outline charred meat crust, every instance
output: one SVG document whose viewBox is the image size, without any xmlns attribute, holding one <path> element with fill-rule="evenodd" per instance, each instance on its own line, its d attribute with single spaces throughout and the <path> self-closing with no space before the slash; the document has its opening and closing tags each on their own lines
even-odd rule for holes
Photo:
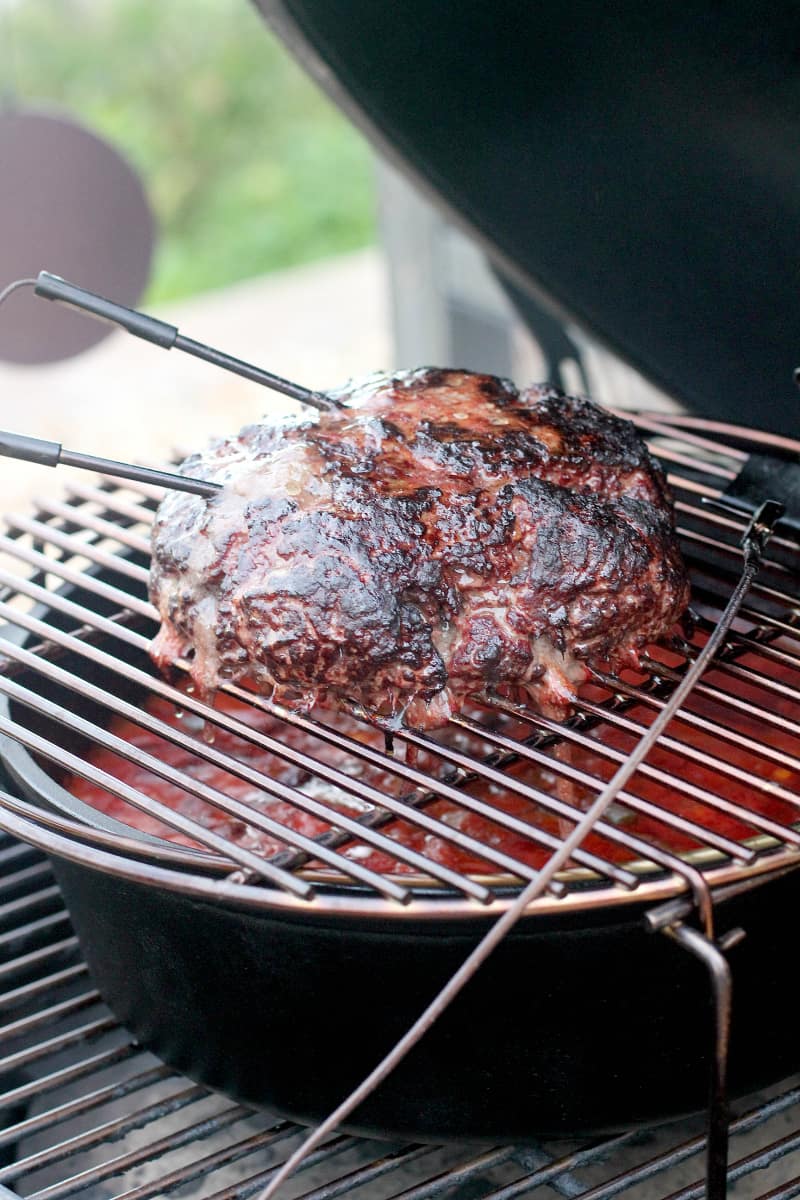
<svg viewBox="0 0 800 1200">
<path fill-rule="evenodd" d="M 534 704 L 551 715 L 563 716 L 590 664 L 620 666 L 636 662 L 638 649 L 670 628 L 688 602 L 688 585 L 675 536 L 671 502 L 662 472 L 631 425 L 582 400 L 543 386 L 519 392 L 510 382 L 468 372 L 425 369 L 402 375 L 374 378 L 339 395 L 346 408 L 276 428 L 254 425 L 186 461 L 184 471 L 227 485 L 211 500 L 174 492 L 162 502 L 154 526 L 151 595 L 163 622 L 152 652 L 160 666 L 188 655 L 196 685 L 207 694 L 225 679 L 245 682 L 287 704 L 305 708 L 324 700 L 420 726 L 439 725 L 473 693 L 488 687 L 522 689 Z"/>
</svg>

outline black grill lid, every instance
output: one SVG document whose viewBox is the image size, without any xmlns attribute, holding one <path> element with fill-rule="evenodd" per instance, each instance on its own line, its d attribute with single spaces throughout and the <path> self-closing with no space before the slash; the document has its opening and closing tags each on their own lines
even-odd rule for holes
<svg viewBox="0 0 800 1200">
<path fill-rule="evenodd" d="M 256 0 L 264 14 L 318 79 L 361 126 L 480 236 L 501 270 L 572 317 L 652 379 L 701 413 L 796 433 L 798 399 L 791 372 L 800 360 L 800 8 L 794 3 L 766 0 L 759 5 L 702 0 L 673 4 L 641 0 L 595 5 L 575 0 L 458 0 L 407 0 L 395 5 L 366 0 Z"/>
</svg>

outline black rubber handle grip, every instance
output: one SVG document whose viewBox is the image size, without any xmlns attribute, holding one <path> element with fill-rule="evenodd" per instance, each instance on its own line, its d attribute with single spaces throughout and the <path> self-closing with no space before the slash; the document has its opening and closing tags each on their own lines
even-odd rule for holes
<svg viewBox="0 0 800 1200">
<path fill-rule="evenodd" d="M 53 467 L 59 464 L 62 448 L 61 444 L 24 435 L 0 431 L 0 456 L 11 457 Z"/>
<path fill-rule="evenodd" d="M 61 464 L 99 472 L 117 477 L 139 481 L 158 486 L 200 495 L 209 498 L 214 496 L 222 489 L 219 483 L 192 478 L 154 468 L 150 468 L 65 449 L 61 444 L 24 435 L 0 431 L 0 457 L 12 457 L 51 467 Z"/>
<path fill-rule="evenodd" d="M 322 411 L 343 407 L 339 400 L 313 391 L 216 349 L 179 334 L 177 327 L 108 300 L 46 271 L 40 271 L 34 289 L 36 295 L 77 308 L 99 319 L 119 325 L 130 333 L 168 350 L 174 347 L 182 351 L 298 400 Z"/>
<path fill-rule="evenodd" d="M 178 336 L 178 329 L 172 325 L 94 294 L 46 271 L 40 271 L 34 291 L 38 296 L 77 308 L 99 319 L 121 326 L 133 335 L 166 349 L 173 347 Z"/>
</svg>

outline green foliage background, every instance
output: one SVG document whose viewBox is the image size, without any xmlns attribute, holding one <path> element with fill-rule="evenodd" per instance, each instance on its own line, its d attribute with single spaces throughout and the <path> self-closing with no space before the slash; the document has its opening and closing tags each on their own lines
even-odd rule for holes
<svg viewBox="0 0 800 1200">
<path fill-rule="evenodd" d="M 364 141 L 296 66 L 247 0 L 19 0 L 0 15 L 0 66 L 18 102 L 65 109 L 108 137 L 142 173 L 162 230 L 148 301 L 171 299 L 277 269 L 364 246 L 376 236 L 370 154 Z"/>
</svg>

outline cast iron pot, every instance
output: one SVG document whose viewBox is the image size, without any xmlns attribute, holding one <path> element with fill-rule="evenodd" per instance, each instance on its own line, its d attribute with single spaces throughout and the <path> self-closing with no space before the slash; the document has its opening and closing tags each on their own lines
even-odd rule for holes
<svg viewBox="0 0 800 1200">
<path fill-rule="evenodd" d="M 164 887 L 123 879 L 81 862 L 56 859 L 53 864 L 94 979 L 108 1004 L 139 1040 L 173 1067 L 234 1097 L 308 1122 L 322 1117 L 368 1072 L 423 1009 L 494 919 L 487 914 L 444 915 L 428 904 L 417 916 L 383 906 L 375 912 L 343 915 L 324 911 L 324 897 L 301 911 L 196 899 Z M 712 1043 L 709 979 L 700 963 L 666 936 L 648 932 L 641 900 L 616 906 L 562 907 L 525 917 L 393 1076 L 352 1116 L 351 1130 L 414 1139 L 524 1140 L 535 1136 L 611 1131 L 688 1114 L 705 1106 Z M 729 954 L 735 983 L 730 1086 L 741 1095 L 800 1069 L 793 959 L 787 952 L 787 918 L 800 900 L 800 877 L 794 873 L 719 907 L 719 930 L 742 924 L 748 937 Z M 74 799 L 19 744 L 4 738 L 0 747 L 9 774 L 25 796 L 99 826 L 123 828 Z M 64 664 L 95 680 L 99 669 L 76 658 Z M 76 705 L 75 694 L 48 687 L 49 697 Z M 38 723 L 38 730 L 63 743 L 65 731 Z M 99 713 L 87 702 L 84 714 L 96 720 Z M 134 685 L 125 698 L 140 699 Z"/>
<path fill-rule="evenodd" d="M 112 1009 L 146 1046 L 179 1071 L 244 1101 L 308 1122 L 325 1116 L 387 1052 L 467 954 L 488 922 L 330 919 L 251 911 L 195 901 L 171 892 L 132 884 L 62 860 L 54 867 L 95 981 Z M 645 932 L 640 905 L 625 914 L 526 919 L 510 936 L 398 1070 L 354 1115 L 349 1127 L 357 1132 L 406 1138 L 524 1141 L 533 1137 L 619 1130 L 695 1112 L 706 1104 L 711 1040 L 708 979 L 699 963 L 666 937 Z M 723 918 L 747 926 L 748 938 L 732 952 L 735 1015 L 731 1059 L 731 1090 L 741 1095 L 793 1072 L 800 1066 L 792 958 L 785 953 L 785 915 L 799 900 L 795 876 L 768 884 L 751 903 L 730 904 Z"/>
</svg>

